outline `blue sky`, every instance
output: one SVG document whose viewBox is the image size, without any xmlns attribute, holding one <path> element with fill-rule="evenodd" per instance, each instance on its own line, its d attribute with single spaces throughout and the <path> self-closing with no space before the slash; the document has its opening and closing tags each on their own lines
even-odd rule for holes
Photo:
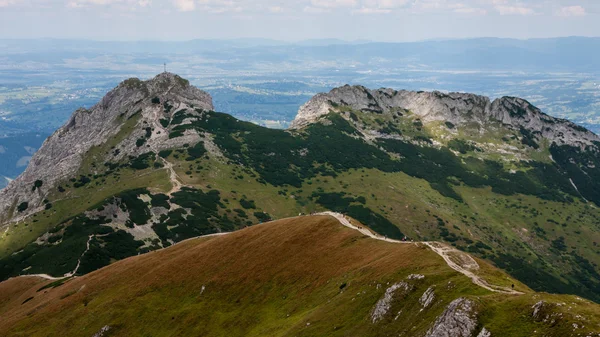
<svg viewBox="0 0 600 337">
<path fill-rule="evenodd" d="M 38 38 L 42 37 L 114 40 L 185 40 L 199 38 L 238 38 L 255 37 L 291 40 L 313 39 L 317 38 L 366 39 L 380 41 L 410 41 L 437 38 L 495 37 L 530 38 L 580 35 L 581 36 L 600 36 L 600 1 L 594 0 L 343 0 L 298 0 L 292 1 L 270 0 L 0 0 L 0 38 Z"/>
</svg>

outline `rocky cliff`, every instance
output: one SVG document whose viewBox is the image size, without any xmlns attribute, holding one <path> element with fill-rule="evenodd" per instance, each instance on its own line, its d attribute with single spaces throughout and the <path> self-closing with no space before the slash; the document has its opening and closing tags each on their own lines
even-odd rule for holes
<svg viewBox="0 0 600 337">
<path fill-rule="evenodd" d="M 492 101 L 487 97 L 471 94 L 461 93 L 421 92 L 387 89 L 370 90 L 362 86 L 351 86 L 347 85 L 332 90 L 328 93 L 318 94 L 308 102 L 300 108 L 297 116 L 291 125 L 291 129 L 298 129 L 316 121 L 322 116 L 343 107 L 368 113 L 377 114 L 387 114 L 398 111 L 407 110 L 415 114 L 424 122 L 449 122 L 457 126 L 466 125 L 477 125 L 484 129 L 490 122 L 500 123 L 506 127 L 518 130 L 523 128 L 531 132 L 559 145 L 569 145 L 579 147 L 583 147 L 592 145 L 597 146 L 596 142 L 600 142 L 600 138 L 591 132 L 568 121 L 549 116 L 525 100 L 513 97 L 503 97 Z"/>
<path fill-rule="evenodd" d="M 151 151 L 197 141 L 198 137 L 192 134 L 174 139 L 169 139 L 168 132 L 161 132 L 158 121 L 163 115 L 164 108 L 170 105 L 176 105 L 168 109 L 174 111 L 186 108 L 213 110 L 212 99 L 209 94 L 191 86 L 187 80 L 170 73 L 163 73 L 150 80 L 144 81 L 134 78 L 126 80 L 110 92 L 98 103 L 90 109 L 82 108 L 74 112 L 68 122 L 45 141 L 42 147 L 33 157 L 26 171 L 4 189 L 0 190 L 0 224 L 10 220 L 19 220 L 44 208 L 44 200 L 48 191 L 67 179 L 77 176 L 84 160 L 94 147 L 102 145 L 121 132 L 122 136 L 111 155 L 115 159 L 138 155 Z M 124 130 L 124 124 L 136 118 L 130 130 Z M 141 138 L 146 139 L 144 146 L 137 146 L 136 141 Z M 19 205 L 26 209 L 18 212 Z M 102 158 L 96 158 L 100 163 Z"/>
</svg>

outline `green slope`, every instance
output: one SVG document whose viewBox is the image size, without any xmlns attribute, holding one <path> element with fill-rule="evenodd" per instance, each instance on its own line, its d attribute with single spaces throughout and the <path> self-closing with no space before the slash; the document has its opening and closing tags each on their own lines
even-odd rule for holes
<svg viewBox="0 0 600 337">
<path fill-rule="evenodd" d="M 462 323 L 469 336 L 475 336 L 484 328 L 496 336 L 577 336 L 599 333 L 600 310 L 597 304 L 571 296 L 559 296 L 532 292 L 493 267 L 481 263 L 480 273 L 485 277 L 494 275 L 516 284 L 526 294 L 510 295 L 492 293 L 472 283 L 470 279 L 450 269 L 440 257 L 420 244 L 394 244 L 371 239 L 341 225 L 333 217 L 311 216 L 271 222 L 223 236 L 192 240 L 167 249 L 124 260 L 85 276 L 71 279 L 60 285 L 34 278 L 13 279 L 0 284 L 0 334 L 4 336 L 71 336 L 92 335 L 104 329 L 108 332 L 102 336 L 346 336 L 350 335 L 367 336 L 424 336 L 439 324 L 439 319 L 454 301 L 469 301 L 472 309 L 463 311 L 468 318 L 451 315 Z M 429 303 L 421 299 L 425 293 L 433 294 Z M 378 303 L 385 305 L 375 314 Z"/>
<path fill-rule="evenodd" d="M 78 175 L 47 196 L 52 207 L 23 223 L 13 224 L 0 237 L 0 279 L 25 273 L 47 273 L 59 275 L 71 272 L 81 260 L 80 273 L 92 271 L 125 257 L 167 246 L 194 236 L 239 229 L 264 221 L 327 209 L 348 214 L 388 237 L 444 241 L 503 268 L 535 290 L 575 294 L 600 302 L 599 248 L 600 234 L 600 212 L 594 204 L 598 202 L 600 159 L 594 149 L 578 149 L 548 144 L 522 130 L 499 129 L 495 124 L 485 133 L 441 123 L 422 123 L 407 111 L 395 119 L 341 107 L 318 122 L 296 131 L 274 130 L 243 122 L 223 113 L 190 109 L 173 111 L 166 104 L 160 124 L 174 140 L 190 132 L 199 134 L 202 141 L 113 163 L 110 154 L 134 128 L 145 128 L 134 119 L 126 120 L 119 134 L 89 153 Z M 362 132 L 375 126 L 388 136 L 366 137 Z M 508 159 L 497 151 L 506 144 L 518 149 Z M 92 248 L 85 249 L 89 239 Z"/>
</svg>

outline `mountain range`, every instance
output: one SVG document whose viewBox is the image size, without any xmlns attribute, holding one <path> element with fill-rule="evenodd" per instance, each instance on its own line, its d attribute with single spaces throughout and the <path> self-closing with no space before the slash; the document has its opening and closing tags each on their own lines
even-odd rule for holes
<svg viewBox="0 0 600 337">
<path fill-rule="evenodd" d="M 152 328 L 164 335 L 195 334 L 194 330 L 179 331 L 175 322 L 192 322 L 190 327 L 210 324 L 207 335 L 223 334 L 238 310 L 244 310 L 237 335 L 325 335 L 378 335 L 396 332 L 409 336 L 530 336 L 535 331 L 552 337 L 600 332 L 597 305 L 584 299 L 536 292 L 573 294 L 599 302 L 600 225 L 600 137 L 582 127 L 547 115 L 522 98 L 504 97 L 492 101 L 486 97 L 462 93 L 416 92 L 346 86 L 318 95 L 301 107 L 289 130 L 268 129 L 215 111 L 210 96 L 175 74 L 163 73 L 148 81 L 126 79 L 90 109 L 78 109 L 66 124 L 49 137 L 33 157 L 26 171 L 0 192 L 0 277 L 6 298 L 0 312 L 10 318 L 1 328 L 8 333 L 42 334 L 42 325 L 64 331 L 67 320 L 90 335 L 107 327 L 119 335 L 152 333 Z M 123 292 L 134 283 L 143 284 L 128 315 L 138 315 L 145 307 L 166 308 L 172 325 L 146 316 L 138 325 L 127 321 L 121 308 L 88 321 L 80 318 L 81 312 L 100 313 L 113 303 L 118 309 L 129 304 Z M 207 313 L 218 307 L 219 319 L 210 323 L 190 316 L 195 309 Z M 421 315 L 432 292 L 440 299 L 433 310 Z M 183 297 L 190 304 L 177 314 L 174 305 Z M 58 279 L 49 284 L 39 277 L 12 278 L 26 274 Z M 326 215 L 290 217 L 330 211 L 342 221 Z M 252 265 L 264 273 L 254 276 L 245 269 Z M 233 232 L 227 235 L 187 241 L 195 237 Z M 201 298 L 205 288 L 215 290 L 205 302 Z M 343 219 L 350 219 L 356 228 L 343 228 Z M 515 324 L 510 312 L 520 312 L 522 319 Z M 459 322 L 446 322 L 446 317 L 468 317 Z M 345 298 L 345 288 L 355 296 Z M 255 296 L 267 294 L 263 302 Z"/>
<path fill-rule="evenodd" d="M 410 68 L 423 65 L 431 69 L 445 69 L 458 70 L 462 69 L 499 70 L 532 70 L 547 71 L 548 67 L 556 71 L 578 71 L 595 73 L 600 67 L 596 56 L 600 51 L 600 37 L 570 37 L 529 39 L 525 40 L 504 38 L 483 38 L 436 40 L 407 42 L 349 41 L 334 39 L 321 39 L 291 42 L 266 39 L 232 39 L 228 40 L 204 39 L 185 41 L 102 41 L 59 39 L 28 39 L 22 40 L 0 39 L 0 43 L 4 56 L 11 60 L 39 52 L 46 53 L 45 61 L 66 56 L 73 58 L 91 56 L 99 53 L 116 53 L 122 55 L 141 53 L 147 55 L 139 60 L 140 64 L 157 64 L 153 58 L 159 57 L 161 62 L 168 61 L 169 57 L 160 56 L 163 52 L 175 50 L 180 54 L 196 54 L 201 53 L 206 57 L 222 55 L 235 56 L 237 61 L 249 62 L 282 59 L 292 63 L 297 62 L 299 55 L 307 55 L 322 62 L 344 59 L 350 59 L 355 62 L 367 64 L 375 58 L 381 61 L 387 61 L 390 65 L 405 64 Z"/>
</svg>

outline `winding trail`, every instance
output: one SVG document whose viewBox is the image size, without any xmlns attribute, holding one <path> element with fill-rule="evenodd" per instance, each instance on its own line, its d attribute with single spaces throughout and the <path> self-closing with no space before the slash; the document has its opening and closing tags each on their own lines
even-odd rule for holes
<svg viewBox="0 0 600 337">
<path fill-rule="evenodd" d="M 180 190 L 184 186 L 181 182 L 180 178 L 176 172 L 174 168 L 172 163 L 168 161 L 164 158 L 158 156 L 161 160 L 165 167 L 169 172 L 169 178 L 172 185 L 171 190 L 167 194 L 169 197 Z M 160 122 L 161 115 L 160 114 L 161 109 L 157 109 L 154 113 L 153 120 L 153 124 L 155 128 L 161 132 L 161 134 L 168 135 L 169 133 L 168 129 L 164 127 Z M 159 153 L 158 149 L 154 146 L 150 147 L 155 153 Z"/>
<path fill-rule="evenodd" d="M 363 234 L 377 240 L 394 243 L 407 244 L 424 244 L 437 254 L 441 256 L 450 268 L 470 278 L 474 284 L 493 292 L 514 295 L 523 295 L 524 293 L 508 288 L 490 284 L 472 271 L 480 268 L 477 262 L 469 255 L 442 243 L 438 242 L 414 242 L 394 240 L 377 234 L 370 231 L 369 229 L 355 226 L 342 214 L 328 211 L 316 214 L 319 215 L 326 215 L 334 217 L 344 226 L 358 231 Z"/>
<path fill-rule="evenodd" d="M 95 235 L 89 235 L 88 240 L 86 244 L 86 249 L 82 254 L 78 260 L 78 262 L 75 268 L 72 272 L 69 273 L 64 275 L 64 277 L 70 277 L 74 276 L 77 272 L 80 266 L 81 262 L 81 260 L 85 254 L 89 251 L 90 247 L 90 243 L 92 239 Z"/>
<path fill-rule="evenodd" d="M 80 266 L 81 262 L 81 260 L 85 254 L 89 251 L 90 247 L 90 243 L 93 238 L 96 237 L 103 237 L 108 235 L 109 234 L 99 235 L 95 235 L 93 234 L 88 236 L 88 239 L 86 245 L 86 249 L 81 255 L 78 260 L 77 264 L 74 270 L 70 272 L 65 274 L 61 277 L 54 277 L 47 274 L 30 274 L 17 276 L 18 278 L 23 277 L 36 277 L 43 278 L 49 280 L 59 280 L 65 278 L 74 277 L 78 270 Z"/>
<path fill-rule="evenodd" d="M 166 194 L 170 197 L 175 193 L 180 191 L 183 186 L 184 186 L 179 179 L 180 179 L 175 170 L 172 163 L 161 157 L 161 159 L 166 168 L 169 172 L 169 178 L 172 185 L 172 186 L 171 190 Z"/>
<path fill-rule="evenodd" d="M 472 271 L 480 268 L 477 262 L 469 255 L 443 243 L 437 242 L 417 242 L 394 240 L 378 234 L 365 227 L 359 227 L 354 225 L 342 214 L 329 211 L 317 213 L 315 215 L 329 216 L 335 218 L 341 225 L 359 232 L 364 235 L 374 239 L 391 243 L 400 244 L 425 245 L 438 255 L 442 257 L 448 266 L 454 270 L 470 278 L 473 283 L 492 292 L 501 293 L 511 295 L 522 295 L 525 293 L 508 288 L 491 284 L 481 277 Z M 94 235 L 90 235 L 87 244 L 87 248 L 81 256 L 75 269 L 70 273 L 66 274 L 62 277 L 55 277 L 45 274 L 38 274 L 22 275 L 17 277 L 38 277 L 50 280 L 58 280 L 67 277 L 73 277 L 79 268 L 81 259 L 90 248 L 90 242 Z M 224 232 L 222 233 L 215 233 L 187 239 L 176 243 L 172 246 L 185 242 L 202 238 L 217 236 L 224 236 L 232 232 Z M 287 219 L 296 218 L 295 216 Z"/>
</svg>

